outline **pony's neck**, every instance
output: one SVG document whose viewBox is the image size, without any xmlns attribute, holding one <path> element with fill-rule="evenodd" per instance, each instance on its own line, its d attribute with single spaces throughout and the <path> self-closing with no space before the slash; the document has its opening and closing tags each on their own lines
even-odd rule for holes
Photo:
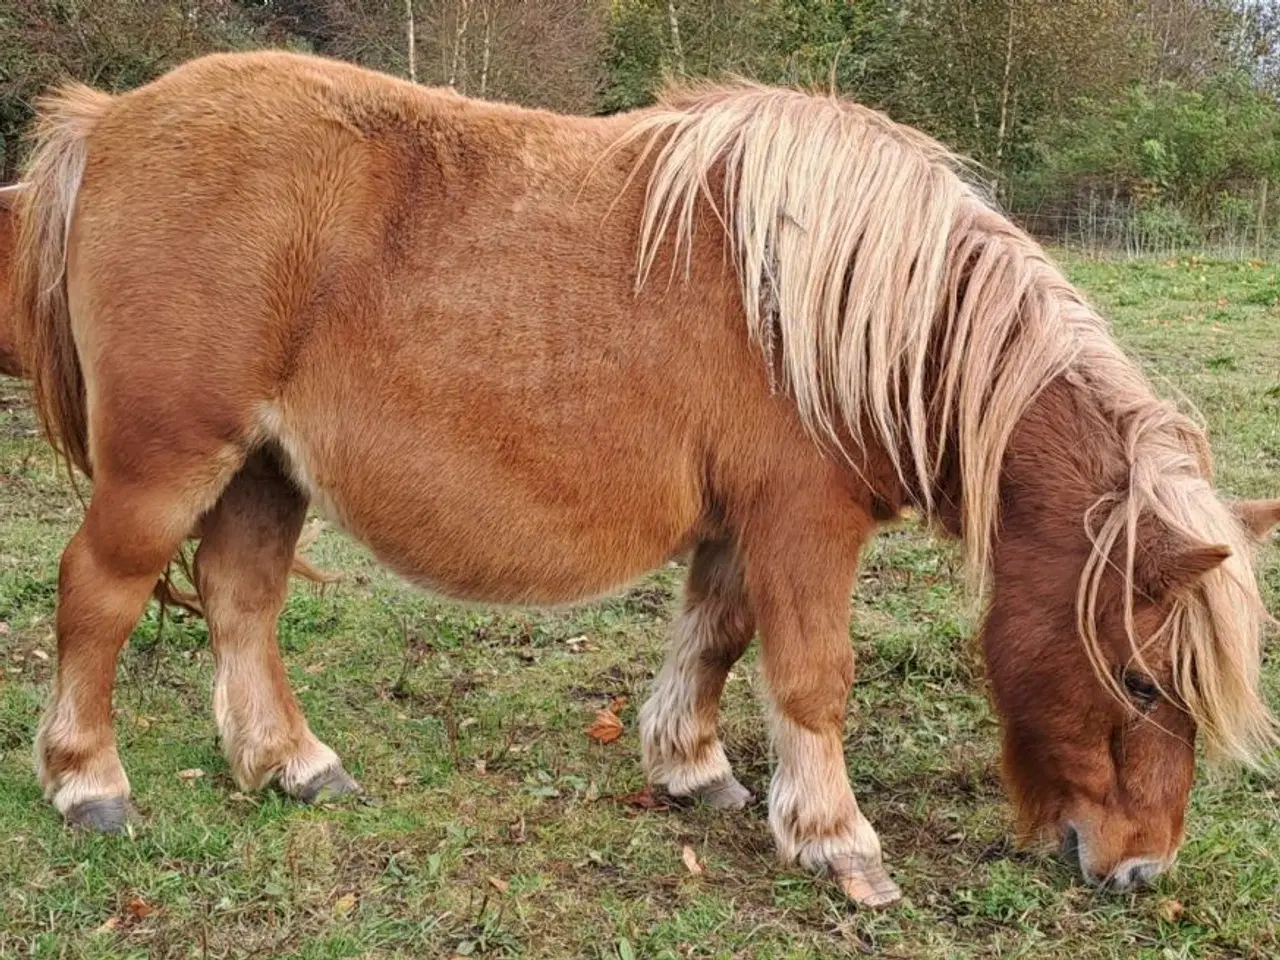
<svg viewBox="0 0 1280 960">
<path fill-rule="evenodd" d="M 1011 438 L 1001 472 L 999 540 L 1026 539 L 1061 550 L 1087 547 L 1084 523 L 1085 514 L 1103 495 L 1120 490 L 1125 479 L 1124 454 L 1117 431 L 1082 388 L 1060 377 L 1045 388 L 1021 418 Z M 960 513 L 964 501 L 961 478 L 957 470 L 947 470 L 938 494 L 938 516 L 945 530 L 958 537 L 963 529 Z"/>
</svg>

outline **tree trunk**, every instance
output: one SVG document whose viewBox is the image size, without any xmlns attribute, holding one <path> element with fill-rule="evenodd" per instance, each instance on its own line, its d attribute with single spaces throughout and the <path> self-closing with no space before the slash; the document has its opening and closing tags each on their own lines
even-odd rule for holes
<svg viewBox="0 0 1280 960">
<path fill-rule="evenodd" d="M 1269 179 L 1264 177 L 1260 183 L 1257 216 L 1257 235 L 1256 239 L 1257 253 L 1260 257 L 1266 248 L 1267 232 L 1266 225 Z"/>
<path fill-rule="evenodd" d="M 483 97 L 486 95 L 491 57 L 491 45 L 492 19 L 490 6 L 491 0 L 485 0 L 482 10 L 483 18 L 483 34 L 482 61 L 479 92 L 479 96 Z"/>
<path fill-rule="evenodd" d="M 682 76 L 686 74 L 683 49 L 681 40 L 678 16 L 674 0 L 668 0 L 667 8 L 672 50 L 677 70 Z"/>
<path fill-rule="evenodd" d="M 968 28 L 965 3 L 956 4 L 956 21 L 960 32 L 964 63 L 964 69 L 967 77 L 969 101 L 975 137 L 980 143 L 982 126 L 977 91 L 974 79 L 976 69 L 974 65 L 974 51 Z"/>
<path fill-rule="evenodd" d="M 470 0 L 458 0 L 456 10 L 455 33 L 448 82 L 448 86 L 456 88 L 458 79 L 460 65 L 464 70 L 466 66 L 463 50 L 468 30 L 471 7 Z M 465 94 L 465 83 L 463 91 Z"/>
<path fill-rule="evenodd" d="M 1014 42 L 1015 12 L 1015 0 L 1009 0 L 1009 12 L 1007 28 L 1006 46 L 1001 93 L 999 123 L 997 133 L 995 156 L 997 168 L 1000 167 L 1003 156 L 1008 124 Z"/>
<path fill-rule="evenodd" d="M 407 45 L 408 69 L 408 76 L 411 82 L 417 83 L 416 64 L 416 42 L 413 0 L 405 0 Z"/>
</svg>

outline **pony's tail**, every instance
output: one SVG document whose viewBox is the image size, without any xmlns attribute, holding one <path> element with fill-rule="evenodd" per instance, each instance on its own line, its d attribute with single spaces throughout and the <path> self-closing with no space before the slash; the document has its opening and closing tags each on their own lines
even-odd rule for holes
<svg viewBox="0 0 1280 960">
<path fill-rule="evenodd" d="M 22 371 L 12 333 L 10 283 L 14 226 L 14 219 L 11 213 L 12 206 L 16 203 L 22 188 L 20 184 L 0 187 L 0 374 L 22 377 Z"/>
<path fill-rule="evenodd" d="M 34 145 L 14 206 L 18 227 L 13 259 L 14 336 L 23 368 L 32 381 L 32 394 L 40 424 L 51 445 L 60 453 L 68 465 L 91 477 L 85 383 L 74 341 L 66 287 L 67 237 L 86 160 L 88 137 L 109 108 L 114 98 L 80 84 L 68 85 L 38 101 Z"/>
</svg>

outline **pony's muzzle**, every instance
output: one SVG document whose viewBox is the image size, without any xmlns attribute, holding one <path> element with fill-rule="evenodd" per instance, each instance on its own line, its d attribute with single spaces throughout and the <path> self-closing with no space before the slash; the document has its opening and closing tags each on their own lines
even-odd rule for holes
<svg viewBox="0 0 1280 960">
<path fill-rule="evenodd" d="M 1104 873 L 1093 868 L 1087 844 L 1076 827 L 1069 823 L 1064 829 L 1062 841 L 1062 856 L 1067 863 L 1078 868 L 1083 878 L 1089 885 L 1112 891 L 1121 892 L 1147 885 L 1170 866 L 1173 857 L 1138 856 L 1125 859 Z"/>
<path fill-rule="evenodd" d="M 1147 885 L 1166 868 L 1165 860 L 1154 857 L 1135 857 L 1121 862 L 1105 879 L 1102 884 L 1104 888 L 1119 891 L 1123 891 Z"/>
</svg>

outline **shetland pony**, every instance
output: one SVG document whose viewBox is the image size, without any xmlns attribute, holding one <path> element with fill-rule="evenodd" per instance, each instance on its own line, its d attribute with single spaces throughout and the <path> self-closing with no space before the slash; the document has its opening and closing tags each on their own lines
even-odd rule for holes
<svg viewBox="0 0 1280 960">
<path fill-rule="evenodd" d="M 832 875 L 856 902 L 878 906 L 900 895 L 846 776 L 842 731 L 854 666 L 847 629 L 859 552 L 876 527 L 912 504 L 963 541 L 975 588 L 990 592 L 982 640 L 1003 736 L 1003 769 L 1024 829 L 1074 837 L 1085 877 L 1123 889 L 1168 867 L 1180 844 L 1198 734 L 1212 753 L 1250 762 L 1276 743 L 1276 724 L 1259 694 L 1261 608 L 1252 562 L 1253 540 L 1278 519 L 1276 501 L 1230 506 L 1214 495 L 1204 435 L 1153 392 L 1093 311 L 1029 238 L 981 200 L 940 145 L 851 102 L 750 86 L 682 91 L 641 112 L 591 120 L 472 101 L 337 63 L 276 52 L 203 57 L 119 98 L 72 85 L 44 100 L 22 199 L 15 276 L 18 338 L 47 435 L 93 482 L 92 503 L 60 561 L 57 680 L 36 740 L 39 780 L 69 822 L 116 831 L 127 821 L 129 788 L 109 719 L 116 659 L 161 571 L 197 522 L 203 534 L 194 569 L 215 652 L 214 714 L 231 770 L 243 789 L 273 782 L 303 800 L 358 789 L 333 751 L 312 733 L 289 688 L 275 638 L 291 556 L 308 502 L 316 502 L 404 577 L 452 596 L 496 603 L 561 604 L 609 591 L 678 554 L 692 554 L 683 612 L 639 725 L 645 766 L 654 784 L 729 809 L 748 802 L 716 732 L 725 675 L 757 633 L 776 764 L 768 815 L 781 858 Z"/>
</svg>

